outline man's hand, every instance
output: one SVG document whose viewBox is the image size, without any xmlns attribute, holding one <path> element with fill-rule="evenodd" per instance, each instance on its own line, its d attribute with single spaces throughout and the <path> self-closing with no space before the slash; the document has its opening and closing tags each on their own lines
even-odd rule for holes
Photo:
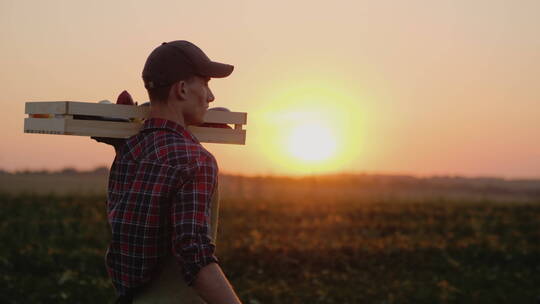
<svg viewBox="0 0 540 304">
<path fill-rule="evenodd" d="M 91 137 L 91 139 L 110 145 L 112 145 L 115 149 L 117 152 L 123 144 L 124 144 L 126 140 L 121 138 L 96 137 Z M 131 105 L 138 105 L 133 100 L 132 96 L 125 90 L 118 95 L 117 99 L 116 104 Z M 104 117 L 100 120 L 113 121 L 130 121 L 126 119 L 118 119 L 104 118 Z M 90 117 L 89 119 L 97 119 L 94 117 Z M 78 119 L 86 119 L 80 117 Z"/>
<path fill-rule="evenodd" d="M 219 265 L 215 263 L 211 263 L 201 269 L 196 276 L 193 286 L 194 288 L 204 300 L 210 304 L 241 304 L 240 301 L 229 282 L 222 271 Z"/>
<path fill-rule="evenodd" d="M 126 139 L 120 138 L 98 137 L 91 137 L 91 139 L 93 139 L 97 141 L 97 142 L 101 142 L 106 144 L 111 145 L 115 148 L 115 151 L 118 151 L 124 143 L 125 143 Z"/>
</svg>

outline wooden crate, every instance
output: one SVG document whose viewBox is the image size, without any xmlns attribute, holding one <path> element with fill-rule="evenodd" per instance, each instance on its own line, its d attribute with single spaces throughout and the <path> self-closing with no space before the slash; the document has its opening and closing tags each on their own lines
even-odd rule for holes
<svg viewBox="0 0 540 304">
<path fill-rule="evenodd" d="M 24 112 L 30 116 L 24 120 L 24 133 L 31 133 L 69 135 L 121 138 L 127 138 L 138 133 L 143 123 L 143 119 L 148 117 L 150 108 L 146 106 L 137 106 L 69 101 L 55 101 L 51 102 L 26 102 Z M 204 118 L 204 123 L 234 125 L 234 128 L 203 127 L 190 126 L 188 128 L 200 142 L 245 145 L 246 137 L 246 131 L 241 128 L 247 124 L 247 113 L 238 112 L 216 111 L 209 110 Z"/>
</svg>

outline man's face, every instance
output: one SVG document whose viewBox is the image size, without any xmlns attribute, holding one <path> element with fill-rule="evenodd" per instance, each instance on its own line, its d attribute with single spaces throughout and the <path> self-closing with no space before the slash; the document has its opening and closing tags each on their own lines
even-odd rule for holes
<svg viewBox="0 0 540 304">
<path fill-rule="evenodd" d="M 214 101 L 214 96 L 208 85 L 210 78 L 206 77 L 195 76 L 192 80 L 186 83 L 186 99 L 183 108 L 184 118 L 186 125 L 198 125 L 203 123 L 204 116 L 209 106 L 209 103 Z"/>
</svg>

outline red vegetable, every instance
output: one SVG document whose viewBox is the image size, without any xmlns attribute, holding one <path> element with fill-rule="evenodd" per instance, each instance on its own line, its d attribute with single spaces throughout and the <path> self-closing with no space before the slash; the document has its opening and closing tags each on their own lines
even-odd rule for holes
<svg viewBox="0 0 540 304">
<path fill-rule="evenodd" d="M 130 105 L 135 105 L 135 104 L 131 95 L 125 90 L 121 93 L 120 93 L 117 99 L 117 104 Z"/>
</svg>

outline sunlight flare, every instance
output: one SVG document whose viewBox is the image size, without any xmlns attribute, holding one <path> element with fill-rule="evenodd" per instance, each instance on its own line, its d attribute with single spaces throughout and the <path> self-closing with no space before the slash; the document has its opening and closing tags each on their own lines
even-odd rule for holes
<svg viewBox="0 0 540 304">
<path fill-rule="evenodd" d="M 262 104 L 268 105 L 249 115 L 258 117 L 257 123 L 252 123 L 250 131 L 260 136 L 250 138 L 251 142 L 256 144 L 260 150 L 267 157 L 270 175 L 274 172 L 285 172 L 291 175 L 298 175 L 342 172 L 349 169 L 353 163 L 361 163 L 368 112 L 363 106 L 369 98 L 358 93 L 357 89 L 336 75 L 328 78 L 333 81 L 325 81 L 304 77 L 300 75 L 291 75 L 277 83 L 273 83 L 272 87 L 261 91 L 260 99 Z"/>
<path fill-rule="evenodd" d="M 329 128 L 318 124 L 311 123 L 301 125 L 292 130 L 289 139 L 289 150 L 293 156 L 301 160 L 308 161 L 320 161 L 325 160 L 334 155 L 336 148 L 336 144 L 335 137 Z"/>
</svg>

